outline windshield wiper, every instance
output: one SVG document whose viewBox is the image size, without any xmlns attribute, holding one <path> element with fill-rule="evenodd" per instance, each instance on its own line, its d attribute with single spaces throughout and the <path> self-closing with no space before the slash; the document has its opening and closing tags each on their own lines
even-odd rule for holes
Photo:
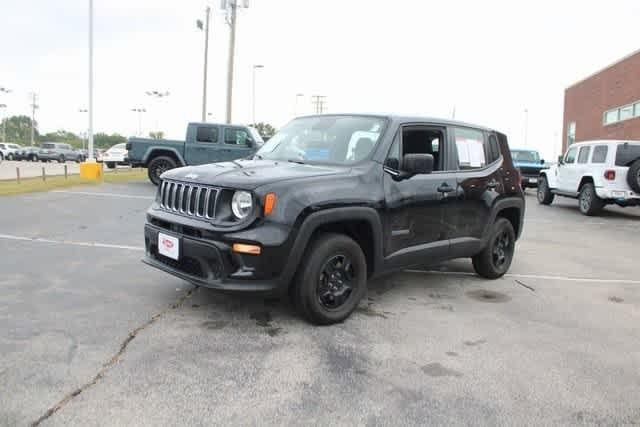
<svg viewBox="0 0 640 427">
<path fill-rule="evenodd" d="M 301 164 L 305 164 L 305 162 L 301 160 L 293 159 L 288 159 L 287 161 L 292 163 Z"/>
<path fill-rule="evenodd" d="M 238 162 L 234 160 L 230 160 L 232 163 L 240 168 L 243 168 L 242 164 L 241 164 Z"/>
</svg>

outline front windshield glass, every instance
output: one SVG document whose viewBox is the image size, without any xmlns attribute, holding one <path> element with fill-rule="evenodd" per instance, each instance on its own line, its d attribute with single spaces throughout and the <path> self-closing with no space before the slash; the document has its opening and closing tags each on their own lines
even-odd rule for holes
<svg viewBox="0 0 640 427">
<path fill-rule="evenodd" d="M 365 116 L 318 116 L 298 118 L 290 122 L 268 141 L 257 153 L 256 158 L 275 160 L 288 160 L 297 162 L 324 163 L 347 165 L 355 163 L 368 158 L 380 137 L 385 125 L 385 119 Z"/>
<path fill-rule="evenodd" d="M 534 151 L 517 150 L 512 152 L 512 157 L 514 161 L 523 162 L 539 162 L 540 160 L 538 152 Z"/>
</svg>

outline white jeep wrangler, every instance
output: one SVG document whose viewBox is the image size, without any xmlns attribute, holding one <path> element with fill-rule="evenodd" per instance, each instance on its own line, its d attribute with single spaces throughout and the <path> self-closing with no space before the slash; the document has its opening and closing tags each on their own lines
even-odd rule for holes
<svg viewBox="0 0 640 427">
<path fill-rule="evenodd" d="M 556 195 L 574 198 L 578 198 L 580 211 L 587 216 L 596 215 L 607 204 L 616 204 L 623 207 L 640 205 L 640 141 L 601 140 L 577 143 L 570 146 L 565 155 L 560 157 L 557 164 L 540 172 L 537 194 L 538 203 L 546 205 L 550 205 Z"/>
</svg>

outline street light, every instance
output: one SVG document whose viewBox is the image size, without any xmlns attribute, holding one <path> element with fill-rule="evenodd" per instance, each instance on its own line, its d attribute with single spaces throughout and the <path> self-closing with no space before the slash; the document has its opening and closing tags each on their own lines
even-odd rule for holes
<svg viewBox="0 0 640 427">
<path fill-rule="evenodd" d="M 205 42 L 204 43 L 204 59 L 203 82 L 202 109 L 202 121 L 204 122 L 206 119 L 205 115 L 207 107 L 207 80 L 208 58 L 209 25 L 210 17 L 210 8 L 208 5 L 205 12 L 206 16 L 205 23 L 203 29 L 203 24 L 201 20 L 197 20 L 197 26 L 199 29 L 204 31 Z"/>
<path fill-rule="evenodd" d="M 298 99 L 304 96 L 304 94 L 302 93 L 297 93 L 296 96 L 295 100 L 294 115 L 297 116 L 298 114 Z"/>
<path fill-rule="evenodd" d="M 3 133 L 3 137 L 2 141 L 5 142 L 6 142 L 6 118 L 4 117 L 2 117 Z M 8 105 L 4 104 L 0 104 L 0 109 L 6 109 Z"/>
<path fill-rule="evenodd" d="M 132 108 L 131 111 L 134 112 L 138 113 L 138 130 L 137 135 L 140 136 L 141 136 L 141 115 L 146 112 L 146 108 L 142 108 L 138 107 L 140 108 Z"/>
<path fill-rule="evenodd" d="M 158 101 L 170 95 L 169 91 L 164 91 L 164 92 L 156 90 L 150 90 L 152 91 L 148 91 L 144 92 L 149 96 L 156 99 Z M 156 124 L 155 122 L 156 131 L 159 131 L 159 129 L 158 114 L 156 110 Z M 160 104 L 156 102 L 156 108 Z"/>
<path fill-rule="evenodd" d="M 265 67 L 262 65 L 256 64 L 258 65 L 253 65 L 253 77 L 252 96 L 253 100 L 252 101 L 252 119 L 254 126 L 256 122 L 255 119 L 255 103 L 256 99 L 255 92 L 255 87 L 256 69 L 262 69 Z"/>
<path fill-rule="evenodd" d="M 81 131 L 80 138 L 81 136 L 82 146 L 83 151 L 85 148 L 85 139 L 82 135 L 82 133 L 86 133 L 85 131 Z M 88 113 L 88 109 L 80 108 L 78 110 L 79 113 Z M 88 155 L 87 157 L 89 157 Z"/>
</svg>

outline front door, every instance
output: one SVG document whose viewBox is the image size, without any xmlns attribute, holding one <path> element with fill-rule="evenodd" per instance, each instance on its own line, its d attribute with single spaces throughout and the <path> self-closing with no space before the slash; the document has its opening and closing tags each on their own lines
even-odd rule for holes
<svg viewBox="0 0 640 427">
<path fill-rule="evenodd" d="M 401 127 L 390 151 L 384 167 L 385 217 L 385 245 L 384 254 L 388 268 L 402 265 L 435 263 L 447 257 L 449 249 L 449 236 L 450 225 L 447 209 L 449 198 L 456 190 L 456 179 L 455 172 L 446 170 L 446 132 L 444 128 L 424 125 L 410 125 Z M 413 153 L 430 154 L 434 156 L 434 171 L 429 174 L 416 175 L 407 179 L 399 179 L 398 175 L 402 168 L 402 156 Z"/>
<path fill-rule="evenodd" d="M 577 165 L 576 163 L 578 151 L 578 147 L 574 146 L 569 149 L 565 155 L 563 163 L 558 164 L 557 170 L 558 174 L 557 179 L 557 189 L 563 192 L 574 193 L 577 191 L 578 182 L 577 171 Z"/>
<path fill-rule="evenodd" d="M 252 139 L 247 130 L 243 128 L 229 127 L 224 127 L 224 143 L 220 155 L 221 159 L 218 161 L 227 161 L 242 158 L 246 158 L 254 152 L 253 148 L 255 144 Z"/>
</svg>

